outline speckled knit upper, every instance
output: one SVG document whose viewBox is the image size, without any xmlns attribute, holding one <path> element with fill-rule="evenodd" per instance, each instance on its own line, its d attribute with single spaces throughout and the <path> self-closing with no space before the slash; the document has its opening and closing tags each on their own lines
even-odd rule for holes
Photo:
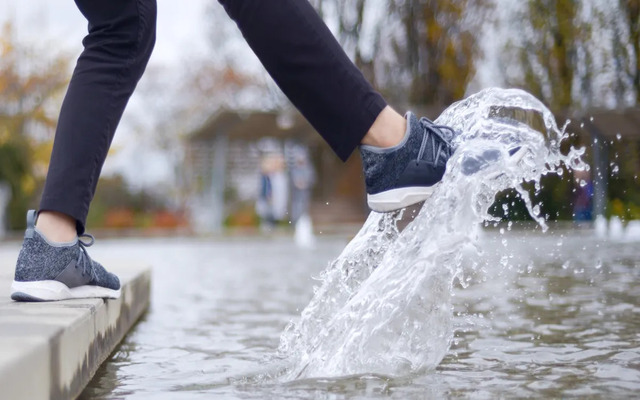
<svg viewBox="0 0 640 400">
<path fill-rule="evenodd" d="M 69 243 L 49 243 L 37 229 L 28 226 L 27 230 L 32 229 L 33 235 L 26 235 L 18 257 L 15 274 L 15 281 L 31 281 L 55 280 L 62 271 L 73 261 L 81 259 L 83 263 L 91 263 L 87 265 L 80 265 L 86 272 L 91 274 L 92 278 L 88 285 L 100 286 L 115 290 L 120 289 L 120 283 L 117 276 L 106 271 L 103 266 L 92 260 L 86 255 L 79 257 L 82 251 L 81 244 L 77 239 Z"/>
<path fill-rule="evenodd" d="M 425 135 L 425 129 L 418 118 L 413 113 L 409 112 L 405 116 L 407 120 L 407 129 L 403 141 L 394 147 L 384 148 L 362 145 L 360 149 L 365 175 L 367 193 L 373 194 L 396 188 L 408 165 L 413 161 L 417 160 Z M 429 164 L 431 169 L 436 168 L 435 176 L 441 177 L 444 171 L 449 156 L 443 155 L 439 156 L 437 160 L 433 157 L 435 150 L 433 140 L 427 140 L 421 162 Z M 440 144 L 439 138 L 434 139 Z"/>
</svg>

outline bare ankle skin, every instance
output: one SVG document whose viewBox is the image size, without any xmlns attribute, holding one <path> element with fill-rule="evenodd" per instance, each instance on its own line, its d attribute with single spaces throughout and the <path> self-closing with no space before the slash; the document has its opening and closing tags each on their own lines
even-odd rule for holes
<svg viewBox="0 0 640 400">
<path fill-rule="evenodd" d="M 361 144 L 374 146 L 383 148 L 395 146 L 401 142 L 405 135 L 407 122 L 404 117 L 387 105 L 380 113 L 367 133 L 362 140 Z"/>
<path fill-rule="evenodd" d="M 77 237 L 76 224 L 75 219 L 65 214 L 53 211 L 40 211 L 36 224 L 37 229 L 49 240 L 53 242 L 61 243 L 73 241 Z"/>
</svg>

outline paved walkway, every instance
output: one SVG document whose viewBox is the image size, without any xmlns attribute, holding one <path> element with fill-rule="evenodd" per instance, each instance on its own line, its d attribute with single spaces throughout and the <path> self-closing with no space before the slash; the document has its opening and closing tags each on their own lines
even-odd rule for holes
<svg viewBox="0 0 640 400">
<path fill-rule="evenodd" d="M 123 285 L 121 299 L 115 300 L 89 299 L 42 303 L 14 303 L 9 296 L 15 260 L 4 257 L 0 261 L 0 399 L 65 399 L 77 397 L 93 376 L 100 365 L 109 355 L 149 305 L 151 272 L 149 268 L 136 265 L 119 265 L 110 262 L 110 270 L 119 276 Z"/>
</svg>

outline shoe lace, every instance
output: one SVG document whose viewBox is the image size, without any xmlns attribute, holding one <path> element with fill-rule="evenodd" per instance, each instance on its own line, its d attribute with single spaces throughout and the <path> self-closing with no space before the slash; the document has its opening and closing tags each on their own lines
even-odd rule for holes
<svg viewBox="0 0 640 400">
<path fill-rule="evenodd" d="M 95 280 L 94 270 L 91 259 L 86 249 L 87 247 L 91 247 L 95 242 L 95 238 L 90 234 L 84 233 L 78 236 L 78 243 L 81 251 L 80 251 L 76 265 L 82 265 L 82 276 L 85 276 L 87 274 L 91 276 L 92 280 Z M 88 241 L 84 241 L 81 239 L 88 239 Z"/>
<path fill-rule="evenodd" d="M 443 154 L 450 158 L 453 152 L 452 141 L 456 133 L 454 129 L 445 125 L 436 125 L 433 121 L 423 116 L 419 121 L 423 129 L 423 138 L 416 162 L 419 163 L 425 152 L 428 141 L 431 140 L 433 153 L 434 165 L 437 165 L 440 157 Z"/>
</svg>

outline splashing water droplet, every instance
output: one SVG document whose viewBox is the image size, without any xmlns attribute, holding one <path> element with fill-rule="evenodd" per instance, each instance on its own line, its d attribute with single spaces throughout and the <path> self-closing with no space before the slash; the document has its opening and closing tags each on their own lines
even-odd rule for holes
<svg viewBox="0 0 640 400">
<path fill-rule="evenodd" d="M 504 267 L 507 267 L 508 263 L 508 257 L 506 256 L 502 256 L 500 260 L 500 264 Z"/>
<path fill-rule="evenodd" d="M 533 208 L 532 210 L 534 215 L 536 216 L 540 215 L 540 206 L 536 204 Z"/>
<path fill-rule="evenodd" d="M 447 108 L 435 122 L 453 127 L 459 134 L 453 142 L 457 149 L 448 162 L 444 177 L 420 211 L 404 230 L 399 231 L 397 223 L 403 213 L 371 213 L 360 231 L 322 274 L 319 287 L 298 320 L 288 325 L 281 337 L 279 352 L 289 365 L 282 375 L 283 381 L 318 376 L 337 376 L 366 373 L 379 373 L 386 376 L 404 375 L 436 367 L 446 354 L 453 337 L 451 292 L 454 280 L 464 268 L 462 254 L 476 241 L 478 225 L 499 222 L 489 211 L 497 194 L 509 188 L 515 188 L 533 219 L 546 231 L 545 219 L 540 216 L 540 206 L 533 201 L 523 184 L 528 181 L 539 187 L 542 175 L 556 173 L 563 163 L 567 168 L 587 169 L 581 159 L 584 149 L 571 148 L 566 155 L 561 153 L 560 146 L 567 135 L 557 127 L 554 116 L 540 101 L 522 90 L 487 89 Z M 505 255 L 499 262 L 507 267 L 509 258 Z M 526 271 L 531 273 L 534 265 L 530 262 Z"/>
</svg>

